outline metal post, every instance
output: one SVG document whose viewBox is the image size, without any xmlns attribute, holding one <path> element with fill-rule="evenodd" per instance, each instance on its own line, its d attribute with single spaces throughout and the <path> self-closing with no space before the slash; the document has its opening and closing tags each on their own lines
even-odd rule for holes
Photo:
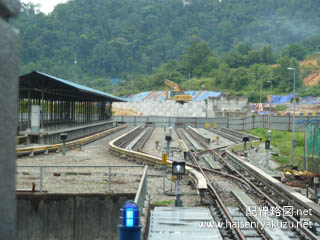
<svg viewBox="0 0 320 240">
<path fill-rule="evenodd" d="M 306 154 L 307 156 L 307 136 L 306 138 L 307 130 L 307 124 L 305 124 L 304 135 L 304 171 L 308 170 L 307 169 L 307 161 L 306 156 L 307 158 Z"/>
<path fill-rule="evenodd" d="M 247 142 L 245 140 L 244 142 L 244 157 L 248 157 L 247 150 L 247 144 L 246 146 Z"/>
<path fill-rule="evenodd" d="M 295 124 L 296 118 L 295 120 L 296 114 L 296 69 L 294 68 L 289 67 L 288 70 L 292 70 L 293 72 L 293 115 L 292 122 L 293 120 L 292 133 L 292 148 L 291 152 L 289 165 L 292 166 L 293 162 L 294 150 L 297 144 L 296 142 L 295 131 Z"/>
<path fill-rule="evenodd" d="M 262 103 L 262 85 L 264 74 L 261 78 L 260 91 L 260 103 Z"/>
<path fill-rule="evenodd" d="M 269 119 L 270 117 L 270 121 L 269 128 L 271 132 L 272 118 L 272 81 L 270 81 L 270 115 Z M 269 141 L 271 142 L 271 135 Z"/>
<path fill-rule="evenodd" d="M 147 186 L 147 182 L 148 178 L 147 180 L 148 174 L 148 168 L 146 165 L 146 173 L 144 181 L 145 181 L 144 184 L 144 194 L 146 197 L 147 193 L 147 189 L 148 190 Z M 143 198 L 145 199 L 145 197 Z"/>
<path fill-rule="evenodd" d="M 30 94 L 30 90 L 28 90 L 28 128 L 32 129 L 31 128 L 31 103 Z"/>
<path fill-rule="evenodd" d="M 265 164 L 266 169 L 269 165 L 269 158 L 270 156 L 269 149 L 265 150 L 267 151 L 267 154 Z"/>
<path fill-rule="evenodd" d="M 166 177 L 167 165 L 165 164 L 163 164 L 163 192 L 165 195 L 165 181 Z M 167 141 L 167 158 L 169 157 L 170 151 L 170 141 Z"/>
<path fill-rule="evenodd" d="M 295 116 L 296 100 L 296 93 L 295 89 L 296 85 L 295 73 L 295 69 L 294 72 L 294 99 L 293 103 L 294 107 L 293 122 L 293 137 L 295 141 Z"/>
<path fill-rule="evenodd" d="M 175 206 L 178 207 L 182 207 L 182 203 L 181 196 L 182 191 L 181 187 L 182 189 L 181 180 L 181 176 L 177 176 L 176 192 L 176 197 Z"/>
<path fill-rule="evenodd" d="M 109 192 L 111 192 L 111 185 L 112 183 L 111 180 L 112 182 L 111 177 L 111 167 L 109 167 Z"/>
<path fill-rule="evenodd" d="M 306 197 L 309 198 L 309 186 L 310 185 L 306 184 Z"/>
<path fill-rule="evenodd" d="M 295 89 L 295 68 L 288 68 L 288 70 L 293 70 L 294 72 L 294 78 L 293 89 L 294 93 L 293 100 L 293 109 L 294 107 L 293 116 L 293 127 L 292 144 L 292 149 L 290 159 L 289 165 L 292 166 L 293 164 L 294 155 L 294 151 L 296 146 L 295 129 L 295 106 L 296 98 L 295 94 L 296 96 Z"/>
<path fill-rule="evenodd" d="M 66 151 L 65 140 L 63 140 L 62 151 L 62 155 L 66 155 Z"/>
<path fill-rule="evenodd" d="M 318 192 L 319 178 L 318 177 L 314 177 L 314 195 L 315 203 L 318 204 Z"/>
<path fill-rule="evenodd" d="M 40 192 L 42 192 L 42 189 L 43 185 L 42 187 L 43 181 L 43 167 L 40 167 Z"/>
<path fill-rule="evenodd" d="M 41 128 L 45 127 L 43 126 L 44 114 L 44 93 L 42 90 L 41 95 L 41 116 L 40 114 L 41 118 L 41 127 L 39 128 Z"/>
</svg>

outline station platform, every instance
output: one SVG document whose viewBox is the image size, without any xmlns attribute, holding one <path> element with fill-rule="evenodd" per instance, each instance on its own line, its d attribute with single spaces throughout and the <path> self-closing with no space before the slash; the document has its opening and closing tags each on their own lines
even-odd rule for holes
<svg viewBox="0 0 320 240">
<path fill-rule="evenodd" d="M 151 240 L 196 240 L 194 239 L 200 240 L 205 239 L 218 240 L 223 239 L 217 227 L 211 224 L 210 227 L 201 227 L 201 224 L 215 221 L 214 220 L 208 208 L 200 207 L 156 207 L 151 213 L 148 239 Z"/>
<path fill-rule="evenodd" d="M 30 144 L 34 143 L 43 145 L 46 144 L 55 144 L 60 142 L 60 133 L 68 133 L 68 140 L 70 140 L 86 136 L 101 131 L 106 130 L 115 126 L 117 124 L 113 121 L 97 121 L 95 122 L 86 124 L 82 124 L 71 127 L 61 128 L 53 130 L 44 129 L 40 129 L 40 131 L 30 131 L 32 130 L 20 131 L 19 134 L 20 135 L 18 138 L 25 137 L 25 144 Z"/>
</svg>

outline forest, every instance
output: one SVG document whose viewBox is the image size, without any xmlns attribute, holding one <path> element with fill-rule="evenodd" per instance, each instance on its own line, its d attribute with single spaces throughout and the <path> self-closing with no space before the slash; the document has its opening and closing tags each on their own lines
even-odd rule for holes
<svg viewBox="0 0 320 240">
<path fill-rule="evenodd" d="M 232 94 L 248 96 L 250 101 L 258 101 L 259 94 L 258 87 L 262 81 L 264 92 L 264 100 L 272 81 L 274 94 L 285 94 L 292 91 L 293 72 L 286 69 L 290 67 L 296 68 L 297 88 L 301 95 L 310 95 L 320 96 L 320 87 L 307 88 L 303 86 L 302 78 L 313 69 L 299 69 L 299 61 L 311 56 L 319 58 L 317 54 L 320 48 L 320 29 L 318 24 L 320 19 L 320 2 L 312 0 L 143 0 L 71 0 L 66 3 L 57 5 L 52 13 L 46 15 L 39 11 L 38 6 L 31 4 L 22 4 L 20 16 L 11 23 L 20 31 L 21 45 L 21 74 L 36 70 L 118 95 L 124 96 L 134 92 L 157 90 L 164 89 L 163 80 L 167 78 L 180 84 L 184 89 L 191 90 L 201 89 L 223 91 Z M 111 80 L 119 78 L 120 82 L 115 82 Z"/>
</svg>

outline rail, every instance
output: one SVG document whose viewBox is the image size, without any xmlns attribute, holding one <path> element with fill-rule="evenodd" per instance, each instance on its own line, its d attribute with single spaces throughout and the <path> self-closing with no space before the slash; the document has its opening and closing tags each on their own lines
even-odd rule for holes
<svg viewBox="0 0 320 240">
<path fill-rule="evenodd" d="M 290 189 L 286 186 L 284 186 L 279 182 L 273 178 L 254 166 L 250 166 L 250 163 L 245 162 L 241 159 L 236 156 L 233 152 L 236 150 L 240 151 L 243 150 L 244 146 L 243 144 L 237 144 L 231 146 L 227 148 L 227 154 L 231 155 L 235 160 L 238 164 L 242 164 L 246 166 L 248 171 L 263 183 L 264 183 L 271 188 L 274 189 L 274 186 L 280 188 L 278 192 L 282 197 L 284 192 L 283 188 L 288 188 L 292 195 L 288 194 L 289 199 L 285 197 L 288 201 L 299 202 L 305 204 L 304 209 L 312 209 L 313 212 L 320 207 L 318 206 L 307 199 L 303 196 L 298 197 L 296 192 Z M 273 206 L 277 207 L 281 209 L 278 204 L 274 201 L 267 195 L 265 194 L 253 184 L 244 177 L 244 176 L 234 169 L 237 173 L 238 176 L 241 176 L 241 182 L 245 184 L 248 189 L 253 188 L 258 193 Z M 251 141 L 249 143 L 251 147 L 255 146 L 260 144 L 260 139 L 254 136 L 232 130 L 232 132 L 223 129 L 222 131 L 226 132 L 230 135 L 236 135 L 236 137 L 240 139 L 245 136 L 249 137 Z M 318 239 L 318 237 L 313 234 L 310 230 L 302 226 L 302 224 L 298 222 L 295 218 L 288 216 L 287 218 L 289 221 L 294 223 L 294 226 L 299 226 L 297 230 L 301 229 L 301 232 L 312 239 Z M 207 150 L 206 152 L 210 151 L 213 155 L 214 154 L 219 157 L 225 166 L 226 162 L 222 158 L 222 157 L 213 151 Z M 211 187 L 208 183 L 208 188 L 212 188 Z M 280 184 L 275 184 L 275 182 L 276 181 Z M 268 183 L 274 183 L 273 185 Z M 292 206 L 296 206 L 295 204 Z"/>
<path fill-rule="evenodd" d="M 104 168 L 108 169 L 108 173 L 104 175 L 108 177 L 108 191 L 111 192 L 112 190 L 112 169 L 117 168 L 141 168 L 145 166 L 139 166 L 135 165 L 125 166 L 121 165 L 117 166 L 118 165 L 110 166 L 98 166 L 100 165 L 94 166 L 46 166 L 25 166 L 21 165 L 16 167 L 17 169 L 17 174 L 19 174 L 18 170 L 27 168 L 28 169 L 32 168 L 39 169 L 39 192 L 43 192 L 44 187 L 43 189 L 45 175 L 46 171 L 45 170 L 49 168 L 54 168 L 52 169 L 58 168 L 62 169 L 63 168 L 72 168 L 73 170 L 79 168 Z M 79 172 L 80 173 L 74 172 L 66 172 L 66 174 L 75 174 L 81 175 L 85 173 Z M 142 174 L 145 174 L 145 170 L 144 173 Z M 22 174 L 24 174 L 23 171 Z"/>
<path fill-rule="evenodd" d="M 146 198 L 147 194 L 147 181 L 148 165 L 144 166 L 144 171 L 141 179 L 140 182 L 138 190 L 136 194 L 134 202 L 138 205 L 139 209 L 142 210 L 144 205 L 144 202 Z"/>
<path fill-rule="evenodd" d="M 129 156 L 130 158 L 140 160 L 152 165 L 160 165 L 162 161 L 162 159 L 158 157 L 154 156 L 144 153 L 126 149 L 117 146 L 121 141 L 123 139 L 127 138 L 127 135 L 131 134 L 134 130 L 134 129 L 127 133 L 126 133 L 113 140 L 109 143 L 109 149 L 114 152 L 119 154 L 123 154 Z M 191 167 L 186 166 L 186 173 L 192 180 L 196 181 L 198 193 L 203 190 L 207 190 L 207 185 L 205 180 L 203 176 L 197 171 Z M 173 161 L 169 160 L 167 162 L 169 166 L 171 166 Z"/>
<path fill-rule="evenodd" d="M 242 232 L 241 232 L 240 228 L 236 225 L 235 221 L 229 212 L 227 208 L 220 197 L 216 190 L 210 182 L 210 181 L 200 164 L 197 159 L 197 158 L 194 153 L 190 153 L 190 155 L 202 174 L 206 179 L 208 187 L 208 189 L 211 193 L 213 197 L 217 202 L 222 209 L 226 217 L 231 224 L 236 227 L 233 228 L 236 234 L 239 239 L 244 240 L 246 239 Z"/>
<path fill-rule="evenodd" d="M 310 200 L 282 183 L 260 169 L 256 167 L 252 164 L 242 159 L 235 154 L 235 152 L 241 151 L 245 148 L 243 144 L 236 144 L 231 146 L 226 149 L 226 154 L 228 159 L 234 162 L 239 165 L 264 184 L 275 191 L 280 196 L 288 201 L 298 208 L 312 210 L 312 214 L 310 218 L 317 222 L 320 222 L 320 206 L 314 203 Z M 252 183 L 249 180 L 248 182 L 256 191 L 265 196 L 265 198 L 270 204 L 274 206 L 278 206 L 278 204 L 265 194 Z M 251 142 L 247 143 L 247 147 L 257 147 L 260 143 L 260 139 L 254 136 L 250 135 Z M 302 231 L 312 239 L 319 239 L 314 234 L 307 229 L 302 227 Z M 298 226 L 298 221 L 292 217 L 287 217 Z M 237 175 L 241 175 L 239 171 Z M 245 133 L 237 132 L 243 134 Z M 231 130 L 235 132 L 235 130 Z M 236 135 L 240 136 L 239 134 Z"/>
<path fill-rule="evenodd" d="M 117 127 L 106 130 L 77 140 L 66 142 L 66 149 L 68 149 L 76 147 L 80 147 L 83 145 L 90 143 L 106 136 L 123 129 L 128 127 L 127 126 L 129 125 L 124 125 Z M 61 143 L 59 144 L 49 145 L 38 147 L 31 147 L 19 148 L 16 150 L 17 156 L 19 156 L 37 153 L 47 153 L 53 151 L 62 150 L 63 144 Z"/>
</svg>

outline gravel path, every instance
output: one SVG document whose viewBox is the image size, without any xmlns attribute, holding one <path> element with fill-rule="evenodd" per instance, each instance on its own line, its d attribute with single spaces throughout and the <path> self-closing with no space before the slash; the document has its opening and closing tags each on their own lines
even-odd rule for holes
<svg viewBox="0 0 320 240">
<path fill-rule="evenodd" d="M 122 193 L 130 192 L 132 193 L 137 191 L 143 170 L 143 166 L 134 162 L 123 159 L 110 153 L 108 146 L 109 141 L 131 130 L 133 128 L 131 127 L 82 147 L 81 152 L 79 149 L 69 150 L 65 156 L 60 153 L 51 153 L 47 155 L 42 154 L 31 157 L 23 157 L 17 159 L 17 166 L 53 166 L 49 168 L 44 168 L 43 175 L 43 190 L 52 193 L 105 193 L 109 192 L 109 168 L 100 166 L 137 166 L 139 167 L 112 168 L 111 191 Z M 148 191 L 151 203 L 162 204 L 173 206 L 174 202 L 175 196 L 169 196 L 162 193 L 162 170 L 158 167 L 149 167 L 148 172 Z M 17 167 L 17 189 L 32 189 L 32 183 L 36 183 L 36 190 L 40 190 L 40 168 Z M 199 204 L 200 200 L 195 189 L 188 185 L 188 180 L 184 179 L 182 185 L 183 194 L 182 199 L 185 206 L 194 206 Z M 154 145 L 154 140 L 161 136 L 160 132 L 162 132 L 162 139 L 164 139 L 163 129 L 157 128 L 146 145 L 149 148 Z M 166 191 L 171 192 L 175 190 L 175 182 L 171 182 L 171 174 L 167 173 Z M 161 156 L 161 152 L 157 151 L 151 151 L 154 155 Z M 175 152 L 174 158 L 182 153 Z M 170 146 L 177 147 L 176 141 Z M 98 166 L 96 167 L 82 167 L 84 166 Z M 178 138 L 174 133 L 174 139 Z M 54 166 L 64 166 L 62 168 Z"/>
<path fill-rule="evenodd" d="M 257 151 L 256 150 L 256 149 L 249 150 L 248 154 L 248 158 L 249 162 L 253 164 L 257 167 L 261 169 L 267 173 L 272 176 L 281 176 L 281 171 L 280 171 L 276 168 L 280 167 L 280 165 L 274 161 L 270 160 L 271 156 L 271 154 L 270 152 L 268 157 L 268 155 L 265 149 L 265 148 L 264 144 L 260 144 Z M 268 166 L 265 165 L 267 159 L 269 159 L 268 164 Z"/>
<path fill-rule="evenodd" d="M 168 194 L 163 194 L 162 183 L 162 177 L 156 181 L 152 183 L 153 188 L 148 190 L 151 199 L 151 203 L 155 203 L 168 202 L 164 205 L 174 206 L 175 197 L 173 194 L 175 190 L 175 181 L 171 181 L 171 169 L 167 169 L 167 173 L 166 186 L 165 190 Z M 155 128 L 149 140 L 143 148 L 143 152 L 150 154 L 155 156 L 162 157 L 162 152 L 164 152 L 164 146 L 166 146 L 165 135 L 163 128 Z M 185 177 L 182 182 L 182 189 L 183 197 L 182 195 L 183 206 L 195 206 L 200 205 L 200 198 L 197 194 L 197 190 L 192 186 L 188 184 L 189 180 Z M 177 151 L 179 147 L 178 138 L 177 134 L 173 131 L 172 141 L 170 145 L 170 148 L 174 149 L 173 156 L 169 155 L 168 159 L 178 161 L 183 161 L 183 155 L 181 152 Z M 155 141 L 159 141 L 159 147 L 157 150 L 155 147 Z M 160 172 L 162 175 L 162 171 L 160 168 Z"/>
</svg>

